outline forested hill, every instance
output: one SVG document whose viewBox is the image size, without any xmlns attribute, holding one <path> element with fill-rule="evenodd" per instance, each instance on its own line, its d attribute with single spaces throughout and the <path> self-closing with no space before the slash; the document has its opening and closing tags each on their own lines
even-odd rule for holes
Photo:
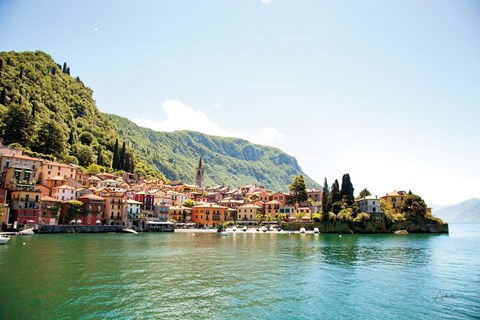
<svg viewBox="0 0 480 320">
<path fill-rule="evenodd" d="M 244 140 L 228 138 L 213 137 L 199 133 L 186 131 L 170 133 L 162 133 L 138 127 L 129 120 L 112 115 L 105 115 L 98 110 L 92 96 L 92 90 L 84 85 L 80 78 L 70 76 L 70 67 L 66 63 L 58 64 L 47 54 L 40 51 L 34 52 L 0 52 L 0 136 L 6 144 L 19 144 L 28 155 L 77 164 L 92 172 L 100 170 L 113 171 L 118 170 L 133 171 L 142 177 L 148 178 L 165 176 L 169 179 L 193 183 L 200 155 L 205 161 L 206 185 L 223 184 L 233 186 L 250 183 L 257 183 L 273 190 L 287 190 L 295 175 L 303 174 L 308 188 L 319 186 L 303 173 L 294 158 L 274 148 L 252 144 Z"/>
<path fill-rule="evenodd" d="M 196 168 L 201 155 L 205 169 L 205 184 L 212 185 L 223 183 L 232 186 L 238 186 L 246 184 L 255 183 L 274 190 L 288 191 L 288 187 L 295 176 L 300 174 L 304 176 L 307 187 L 311 188 L 315 187 L 319 188 L 318 184 L 302 172 L 295 158 L 275 148 L 261 145 L 257 145 L 241 139 L 212 136 L 193 131 L 158 132 L 138 126 L 130 120 L 114 115 L 106 114 L 108 118 L 120 135 L 133 149 L 137 151 L 146 162 L 153 164 L 171 180 L 180 180 L 189 183 L 194 183 Z"/>
</svg>

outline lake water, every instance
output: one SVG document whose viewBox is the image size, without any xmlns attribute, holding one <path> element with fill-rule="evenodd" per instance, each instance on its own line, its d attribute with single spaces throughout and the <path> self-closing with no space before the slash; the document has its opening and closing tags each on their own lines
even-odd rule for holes
<svg viewBox="0 0 480 320">
<path fill-rule="evenodd" d="M 264 233 L 258 234 L 245 234 L 240 231 L 225 237 L 214 234 L 165 233 L 161 234 L 146 233 L 137 235 L 123 234 L 75 234 L 20 236 L 13 237 L 8 244 L 0 247 L 0 319 L 152 319 L 157 318 L 190 319 L 196 318 L 223 319 L 239 318 L 302 319 L 354 318 L 361 319 L 423 319 L 446 318 L 469 319 L 480 318 L 480 225 L 450 225 L 450 235 L 312 235 Z"/>
</svg>

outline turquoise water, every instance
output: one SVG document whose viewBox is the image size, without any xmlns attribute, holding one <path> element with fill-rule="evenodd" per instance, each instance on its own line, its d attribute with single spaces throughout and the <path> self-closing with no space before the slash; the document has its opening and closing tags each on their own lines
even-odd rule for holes
<svg viewBox="0 0 480 320">
<path fill-rule="evenodd" d="M 275 319 L 324 319 L 345 318 L 368 319 L 420 319 L 443 318 L 471 319 L 480 317 L 480 225 L 451 225 L 450 235 L 295 235 L 270 233 L 248 234 L 238 232 L 225 237 L 214 234 L 116 234 L 84 235 L 78 234 L 19 236 L 12 238 L 8 244 L 0 247 L 0 319 L 152 319 L 157 318 L 190 319 L 196 318 L 223 319 L 241 318 L 248 319 L 266 318 Z"/>
</svg>

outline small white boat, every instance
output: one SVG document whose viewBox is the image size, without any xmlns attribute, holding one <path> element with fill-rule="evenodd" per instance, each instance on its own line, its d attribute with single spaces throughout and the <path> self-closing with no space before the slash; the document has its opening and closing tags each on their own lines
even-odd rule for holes
<svg viewBox="0 0 480 320">
<path fill-rule="evenodd" d="M 319 234 L 320 233 L 319 228 L 315 227 L 314 229 L 314 233 L 317 234 Z"/>
<path fill-rule="evenodd" d="M 243 227 L 242 230 L 244 232 L 248 231 L 247 230 L 247 227 Z"/>
<path fill-rule="evenodd" d="M 300 227 L 300 232 L 301 234 L 305 234 L 306 232 L 306 230 L 303 226 L 301 229 Z"/>
<path fill-rule="evenodd" d="M 21 235 L 33 235 L 35 234 L 33 230 L 34 229 L 29 228 L 27 229 L 22 230 L 18 233 Z"/>
<path fill-rule="evenodd" d="M 236 226 L 233 226 L 232 230 L 234 233 L 237 229 Z"/>
<path fill-rule="evenodd" d="M 0 235 L 0 245 L 5 244 L 10 240 L 10 238 L 2 235 Z"/>
<path fill-rule="evenodd" d="M 221 231 L 220 234 L 222 236 L 227 236 L 228 235 L 227 231 Z"/>
<path fill-rule="evenodd" d="M 269 230 L 265 227 L 263 227 L 262 226 L 261 231 L 266 232 Z"/>
<path fill-rule="evenodd" d="M 274 230 L 273 226 L 270 226 L 268 230 L 270 231 L 274 231 Z"/>
<path fill-rule="evenodd" d="M 121 232 L 125 233 L 138 234 L 138 232 L 130 228 L 126 228 L 121 230 L 123 231 Z"/>
</svg>

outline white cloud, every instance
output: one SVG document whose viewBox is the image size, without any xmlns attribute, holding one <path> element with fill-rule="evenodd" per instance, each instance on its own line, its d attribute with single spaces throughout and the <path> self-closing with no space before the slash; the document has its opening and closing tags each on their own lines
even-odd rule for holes
<svg viewBox="0 0 480 320">
<path fill-rule="evenodd" d="M 223 107 L 220 103 L 216 102 L 215 103 L 214 101 L 213 106 L 220 109 L 220 108 L 224 108 Z"/>
<path fill-rule="evenodd" d="M 267 4 L 271 3 L 272 0 L 261 0 L 262 5 L 263 4 Z"/>
<path fill-rule="evenodd" d="M 157 131 L 170 132 L 181 130 L 187 130 L 196 131 L 212 135 L 241 138 L 249 141 L 255 143 L 272 145 L 284 138 L 284 134 L 278 131 L 275 127 L 271 126 L 264 128 L 258 133 L 240 133 L 222 129 L 217 123 L 208 118 L 206 114 L 200 110 L 197 110 L 177 100 L 167 100 L 162 105 L 162 109 L 166 120 L 159 122 L 149 119 L 132 119 L 133 122 L 140 126 L 152 129 Z"/>
</svg>

